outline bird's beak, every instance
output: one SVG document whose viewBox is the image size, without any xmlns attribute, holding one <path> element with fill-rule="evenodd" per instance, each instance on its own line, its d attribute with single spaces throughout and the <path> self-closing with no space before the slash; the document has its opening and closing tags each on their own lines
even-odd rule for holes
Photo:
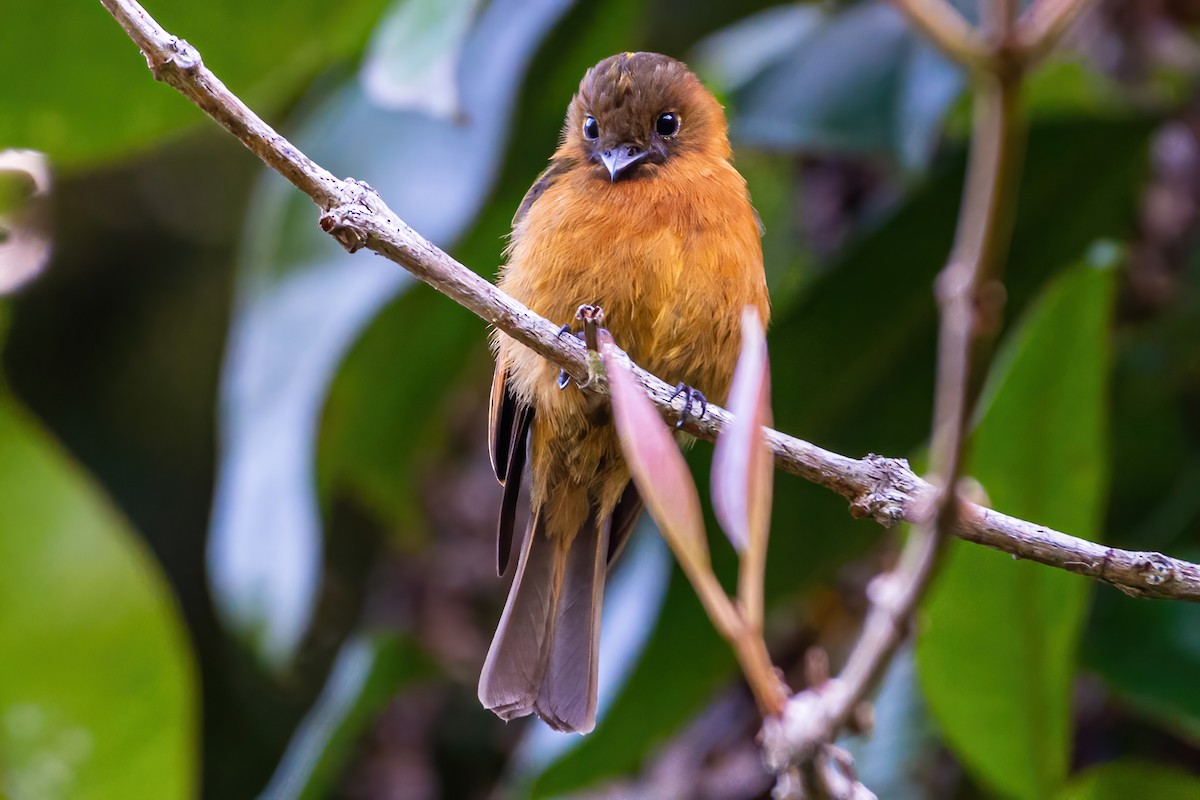
<svg viewBox="0 0 1200 800">
<path fill-rule="evenodd" d="M 631 145 L 622 145 L 600 152 L 601 161 L 610 173 L 611 181 L 615 182 L 622 172 L 647 156 L 648 152 Z"/>
</svg>

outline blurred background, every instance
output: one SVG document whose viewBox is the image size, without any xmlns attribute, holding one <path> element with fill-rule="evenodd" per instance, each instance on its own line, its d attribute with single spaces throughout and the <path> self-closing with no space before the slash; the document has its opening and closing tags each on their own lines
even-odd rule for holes
<svg viewBox="0 0 1200 800">
<path fill-rule="evenodd" d="M 0 203 L 0 799 L 75 798 L 696 798 L 716 800 L 768 797 L 771 786 L 754 741 L 760 720 L 730 656 L 648 521 L 614 574 L 605 611 L 600 725 L 589 737 L 557 736 L 535 720 L 505 724 L 478 706 L 474 685 L 506 591 L 494 572 L 494 525 L 500 494 L 486 460 L 485 421 L 491 363 L 482 322 L 379 257 L 346 254 L 316 227 L 317 209 L 170 88 L 155 84 L 137 50 L 97 2 L 8 3 L 0 30 L 0 149 Z M 614 51 L 649 49 L 687 60 L 728 108 L 736 158 L 766 227 L 764 247 L 775 315 L 770 336 L 776 427 L 842 453 L 920 457 L 930 425 L 935 323 L 931 280 L 947 258 L 961 186 L 971 107 L 966 77 L 880 1 L 780 4 L 707 0 L 262 0 L 156 1 L 147 11 L 193 45 L 232 90 L 327 169 L 370 182 L 407 222 L 484 276 L 495 276 L 513 211 L 555 147 L 566 105 L 586 68 Z M 999 509 L 1093 539 L 1200 560 L 1200 95 L 1200 3 L 1188 0 L 1101 0 L 1025 87 L 1030 134 L 1008 276 L 1007 322 L 981 410 L 970 467 Z M 848 737 L 862 780 L 882 798 L 1200 798 L 1200 606 L 1145 599 L 957 542 L 918 620 L 916 642 L 899 655 L 876 697 L 873 737 Z M 793 687 L 804 685 L 804 653 L 819 645 L 837 667 L 857 632 L 869 577 L 892 564 L 899 534 L 851 518 L 840 497 L 779 474 L 768 580 L 768 642 Z M 689 455 L 704 496 L 712 447 L 701 442 Z M 733 554 L 714 539 L 718 568 L 730 575 Z"/>
</svg>

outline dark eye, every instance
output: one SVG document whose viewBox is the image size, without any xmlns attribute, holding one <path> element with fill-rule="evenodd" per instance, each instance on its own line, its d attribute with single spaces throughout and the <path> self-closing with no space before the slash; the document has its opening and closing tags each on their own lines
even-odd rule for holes
<svg viewBox="0 0 1200 800">
<path fill-rule="evenodd" d="M 680 121 L 678 115 L 670 111 L 659 116 L 655 123 L 655 130 L 658 135 L 665 138 L 673 136 L 678 132 L 680 125 Z"/>
<path fill-rule="evenodd" d="M 596 140 L 599 135 L 599 127 L 595 118 L 589 115 L 586 118 L 584 122 L 582 131 L 585 138 L 589 140 Z"/>
</svg>

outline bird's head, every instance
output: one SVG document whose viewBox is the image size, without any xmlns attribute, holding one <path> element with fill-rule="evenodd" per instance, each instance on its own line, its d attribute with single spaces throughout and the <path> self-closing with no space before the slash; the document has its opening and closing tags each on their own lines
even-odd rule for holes
<svg viewBox="0 0 1200 800">
<path fill-rule="evenodd" d="M 688 154 L 704 154 L 727 159 L 730 155 L 724 113 L 717 101 L 682 62 L 654 53 L 621 53 L 605 59 L 587 72 L 567 112 L 561 150 L 594 166 L 597 176 L 612 182 L 633 177 Z"/>
</svg>

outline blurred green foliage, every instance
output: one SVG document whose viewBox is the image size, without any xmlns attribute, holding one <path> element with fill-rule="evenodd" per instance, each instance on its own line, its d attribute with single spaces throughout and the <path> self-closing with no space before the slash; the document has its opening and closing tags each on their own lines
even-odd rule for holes
<svg viewBox="0 0 1200 800">
<path fill-rule="evenodd" d="M 87 479 L 9 396 L 0 393 L 0 607 L 0 791 L 9 798 L 99 798 L 151 796 L 167 799 L 192 797 L 197 781 L 197 702 L 194 664 L 170 591 L 143 546 Z"/>
<path fill-rule="evenodd" d="M 1038 799 L 1055 795 L 1065 782 L 1071 755 L 1071 688 L 1088 601 L 1095 584 L 1084 578 L 1028 562 L 1014 564 L 1011 556 L 954 540 L 922 609 L 916 656 L 922 687 L 943 733 L 966 765 L 1004 796 Z M 1106 396 L 1110 358 L 1109 336 L 1116 255 L 1111 248 L 1097 248 L 1097 254 L 1069 270 L 1045 290 L 998 356 L 980 404 L 980 420 L 970 439 L 970 458 L 964 470 L 982 483 L 996 508 L 1088 539 L 1097 540 L 1108 470 Z"/>
<path fill-rule="evenodd" d="M 1185 800 L 1195 797 L 1200 785 L 1194 775 L 1185 773 L 1175 768 L 1149 762 L 1117 761 L 1084 772 L 1062 796 L 1066 800 L 1113 800 L 1136 797 L 1146 800 Z"/>
<path fill-rule="evenodd" d="M 482 323 L 382 260 L 347 256 L 316 229 L 312 205 L 214 130 L 174 91 L 155 85 L 133 46 L 97 2 L 69 8 L 57 1 L 6 9 L 0 39 L 3 98 L 0 144 L 44 150 L 58 167 L 56 256 L 45 277 L 0 306 L 7 388 L 0 402 L 0 797 L 243 797 L 386 796 L 374 757 L 405 766 L 398 779 L 446 796 L 561 796 L 608 780 L 649 781 L 735 679 L 734 662 L 678 570 L 666 575 L 666 598 L 614 627 L 647 633 L 594 734 L 536 758 L 541 739 L 479 711 L 472 688 L 504 585 L 491 577 L 490 508 L 499 500 L 481 449 L 490 360 Z M 161 24 L 196 45 L 222 80 L 324 166 L 371 182 L 404 218 L 484 276 L 495 273 L 513 210 L 555 146 L 567 100 L 586 67 L 621 49 L 659 49 L 692 62 L 728 107 L 737 158 L 767 228 L 764 248 L 774 308 L 770 342 L 777 427 L 848 455 L 920 453 L 929 429 L 936 312 L 930 284 L 947 257 L 962 188 L 966 98 L 961 75 L 882 2 L 766 6 L 666 0 L 290 3 L 150 3 Z M 1070 54 L 1031 75 L 1025 103 L 1032 125 L 1006 282 L 1011 323 L 973 442 L 972 468 L 999 509 L 1114 545 L 1200 558 L 1200 262 L 1190 239 L 1163 250 L 1179 276 L 1169 301 L 1135 315 L 1134 271 L 1154 225 L 1141 203 L 1172 107 L 1155 107 L 1086 57 Z M 1200 797 L 1200 606 L 1135 600 L 1072 576 L 957 542 L 927 607 L 915 663 L 902 659 L 881 690 L 878 738 L 913 746 L 876 749 L 870 769 L 920 797 Z M 806 646 L 852 636 L 855 599 L 882 541 L 877 525 L 851 519 L 839 497 L 780 474 L 768 576 L 773 645 L 788 667 Z M 701 443 L 688 455 L 705 498 L 712 449 Z M 734 563 L 726 542 L 713 539 L 714 562 L 727 581 Z M 1128 243 L 1119 270 L 1097 241 Z M 1172 97 L 1192 97 L 1191 78 L 1171 78 Z M 912 775 L 937 763 L 943 779 Z"/>
<path fill-rule="evenodd" d="M 11 77 L 5 82 L 4 114 L 0 116 L 0 144 L 46 151 L 60 166 L 81 167 L 129 155 L 198 122 L 202 114 L 176 92 L 156 91 L 137 49 L 99 3 L 75 4 L 54 0 L 9 7 L 0 37 L 0 73 Z M 185 2 L 155 3 L 151 12 L 169 32 L 187 28 L 186 38 L 200 49 L 208 65 L 260 113 L 270 113 L 327 62 L 349 56 L 362 46 L 365 36 L 385 5 L 383 0 L 350 0 L 332 5 L 314 0 L 291 2 L 283 14 L 275 4 L 212 0 L 198 13 Z"/>
</svg>

